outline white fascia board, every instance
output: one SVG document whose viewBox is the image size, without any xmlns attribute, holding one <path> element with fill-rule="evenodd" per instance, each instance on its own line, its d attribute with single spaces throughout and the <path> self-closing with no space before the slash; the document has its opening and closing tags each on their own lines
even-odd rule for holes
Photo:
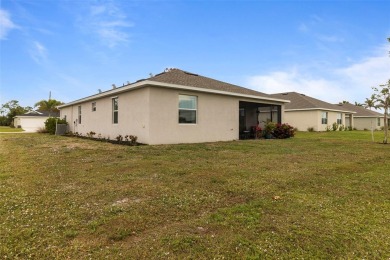
<svg viewBox="0 0 390 260">
<path fill-rule="evenodd" d="M 384 116 L 379 116 L 381 115 L 375 116 L 358 116 L 354 115 L 354 118 L 384 118 Z"/>
<path fill-rule="evenodd" d="M 157 82 L 155 81 L 146 80 L 138 82 L 126 86 L 111 90 L 91 96 L 84 98 L 59 106 L 57 107 L 60 109 L 69 106 L 105 97 L 110 96 L 124 92 L 129 91 L 143 87 L 150 86 L 162 87 L 176 89 L 208 93 L 219 94 L 223 95 L 232 96 L 262 100 L 283 103 L 290 103 L 289 100 L 280 99 L 250 95 L 231 92 L 215 90 L 211 89 L 206 89 L 188 86 L 174 84 L 168 83 Z"/>
<path fill-rule="evenodd" d="M 310 111 L 317 110 L 326 111 L 337 112 L 344 113 L 353 114 L 357 113 L 354 111 L 338 110 L 334 109 L 322 108 L 306 108 L 302 109 L 287 109 L 283 110 L 286 112 L 303 111 Z"/>
</svg>

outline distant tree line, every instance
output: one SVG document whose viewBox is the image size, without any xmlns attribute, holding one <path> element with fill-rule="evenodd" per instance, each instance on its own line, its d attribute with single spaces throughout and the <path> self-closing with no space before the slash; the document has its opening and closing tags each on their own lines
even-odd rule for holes
<svg viewBox="0 0 390 260">
<path fill-rule="evenodd" d="M 38 102 L 34 105 L 34 108 L 29 106 L 24 107 L 19 104 L 19 101 L 15 100 L 12 100 L 6 103 L 1 105 L 0 112 L 0 126 L 12 126 L 14 117 L 18 115 L 21 115 L 33 110 L 44 111 L 49 112 L 49 116 L 59 111 L 57 107 L 58 106 L 65 103 L 54 99 L 50 99 L 48 100 L 42 100 Z"/>
</svg>

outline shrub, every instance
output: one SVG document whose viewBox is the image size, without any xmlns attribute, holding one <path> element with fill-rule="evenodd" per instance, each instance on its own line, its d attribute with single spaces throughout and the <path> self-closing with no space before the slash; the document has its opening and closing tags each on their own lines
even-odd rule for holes
<svg viewBox="0 0 390 260">
<path fill-rule="evenodd" d="M 88 138 L 93 138 L 96 133 L 92 131 L 91 131 L 86 134 Z"/>
<path fill-rule="evenodd" d="M 332 129 L 333 131 L 337 131 L 338 127 L 338 125 L 335 121 L 332 125 Z"/>
<path fill-rule="evenodd" d="M 276 124 L 275 128 L 274 129 L 272 134 L 275 138 L 280 139 L 289 138 L 294 136 L 295 134 L 294 128 L 291 126 L 287 124 Z"/>
<path fill-rule="evenodd" d="M 59 124 L 67 124 L 66 120 L 64 119 L 60 119 L 52 117 L 49 117 L 45 122 L 45 128 L 47 132 L 51 134 L 55 134 L 56 128 L 56 123 Z"/>
<path fill-rule="evenodd" d="M 314 132 L 314 127 L 308 127 L 307 131 L 310 132 Z"/>
<path fill-rule="evenodd" d="M 342 125 L 339 125 L 339 131 L 344 131 L 345 129 L 344 125 L 340 124 Z"/>
</svg>

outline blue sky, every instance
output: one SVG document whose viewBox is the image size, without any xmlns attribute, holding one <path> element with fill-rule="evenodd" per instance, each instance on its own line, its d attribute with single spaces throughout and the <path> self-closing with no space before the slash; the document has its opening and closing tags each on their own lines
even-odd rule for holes
<svg viewBox="0 0 390 260">
<path fill-rule="evenodd" d="M 167 1 L 113 1 L 63 0 L 54 1 L 44 0 L 2 0 L 0 10 L 0 104 L 16 98 L 22 106 L 33 106 L 37 101 L 48 98 L 50 90 L 52 98 L 67 102 L 97 93 L 98 89 L 107 90 L 114 84 L 119 86 L 128 81 L 132 82 L 161 72 L 168 67 L 174 67 L 220 80 L 268 93 L 295 91 L 333 103 L 344 100 L 362 102 L 372 94 L 371 87 L 386 83 L 390 76 L 390 43 L 386 42 L 390 34 L 390 1 L 346 1 Z"/>
</svg>

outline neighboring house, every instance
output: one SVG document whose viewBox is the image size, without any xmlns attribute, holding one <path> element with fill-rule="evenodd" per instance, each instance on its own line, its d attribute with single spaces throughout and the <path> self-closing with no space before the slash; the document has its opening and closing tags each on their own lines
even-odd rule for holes
<svg viewBox="0 0 390 260">
<path fill-rule="evenodd" d="M 277 98 L 290 100 L 292 102 L 285 104 L 285 112 L 284 121 L 294 127 L 295 127 L 300 131 L 307 131 L 310 127 L 315 131 L 326 131 L 327 127 L 332 127 L 333 123 L 337 123 L 339 125 L 352 125 L 350 122 L 346 123 L 346 119 L 350 119 L 349 115 L 356 113 L 352 110 L 335 105 L 295 92 L 287 92 L 285 93 L 272 94 L 271 96 Z"/>
<path fill-rule="evenodd" d="M 358 130 L 369 130 L 373 129 L 376 130 L 380 130 L 383 126 L 384 128 L 384 115 L 375 111 L 370 110 L 365 108 L 361 106 L 357 106 L 353 104 L 346 103 L 344 104 L 338 104 L 339 107 L 356 112 L 353 116 L 352 118 L 353 122 L 353 127 Z M 349 115 L 347 115 L 347 122 L 346 126 L 348 127 L 350 126 L 349 121 Z"/>
<path fill-rule="evenodd" d="M 14 119 L 13 123 L 15 127 L 18 127 L 23 129 L 27 132 L 35 132 L 39 130 L 40 129 L 45 127 L 45 122 L 49 117 L 49 112 L 45 111 L 30 111 L 24 114 L 15 116 Z M 51 117 L 58 117 L 60 113 L 56 112 L 58 113 L 53 113 L 52 112 Z"/>
<path fill-rule="evenodd" d="M 115 139 L 119 135 L 136 135 L 140 143 L 149 144 L 164 144 L 209 142 L 233 140 L 239 139 L 241 131 L 247 130 L 261 120 L 259 111 L 269 111 L 260 115 L 265 119 L 271 119 L 275 122 L 282 122 L 284 106 L 289 101 L 273 97 L 266 94 L 209 78 L 177 69 L 168 69 L 164 72 L 147 79 L 143 79 L 136 82 L 93 95 L 59 106 L 61 117 L 66 119 L 69 125 L 70 131 L 85 134 L 92 131 L 105 138 Z"/>
</svg>

